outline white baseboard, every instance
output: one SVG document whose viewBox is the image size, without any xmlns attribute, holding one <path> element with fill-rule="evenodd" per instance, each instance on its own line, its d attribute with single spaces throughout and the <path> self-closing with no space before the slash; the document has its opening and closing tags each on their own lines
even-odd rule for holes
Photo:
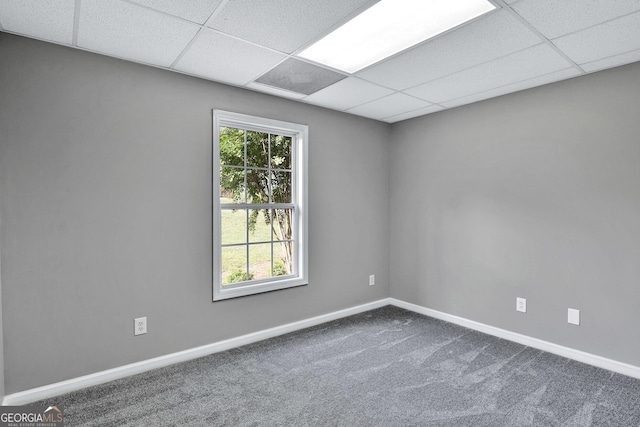
<svg viewBox="0 0 640 427">
<path fill-rule="evenodd" d="M 22 405 L 115 380 L 147 371 L 198 358 L 263 340 L 356 314 L 389 305 L 389 299 L 385 298 L 377 301 L 314 317 L 230 339 L 150 359 L 115 368 L 35 388 L 7 395 L 2 399 L 2 405 Z"/>
<path fill-rule="evenodd" d="M 640 379 L 640 367 L 624 363 L 578 350 L 566 347 L 542 340 L 484 324 L 474 321 L 392 298 L 389 298 L 389 304 L 411 311 L 472 329 L 481 332 L 561 356 L 584 363 L 628 376 Z"/>
<path fill-rule="evenodd" d="M 620 362 L 495 327 L 392 298 L 386 298 L 377 301 L 299 321 L 207 345 L 162 356 L 103 371 L 7 395 L 3 398 L 2 405 L 22 405 L 115 380 L 151 370 L 194 359 L 256 342 L 302 329 L 389 305 L 391 305 L 431 317 L 452 323 L 541 350 L 632 377 L 640 379 L 640 367 Z"/>
</svg>

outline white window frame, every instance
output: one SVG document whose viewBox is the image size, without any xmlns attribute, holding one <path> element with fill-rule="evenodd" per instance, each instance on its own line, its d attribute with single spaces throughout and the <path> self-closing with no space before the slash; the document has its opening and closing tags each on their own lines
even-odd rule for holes
<svg viewBox="0 0 640 427">
<path fill-rule="evenodd" d="M 220 110 L 213 110 L 213 114 L 212 193 L 213 204 L 212 223 L 213 258 L 213 301 L 228 299 L 294 287 L 308 284 L 308 217 L 307 212 L 308 200 L 307 196 L 308 186 L 308 126 L 277 120 Z M 292 190 L 293 220 L 293 273 L 289 275 L 222 285 L 222 234 L 221 221 L 223 206 L 220 202 L 219 192 L 220 184 L 220 126 L 237 128 L 292 136 Z M 240 209 L 259 205 L 237 204 Z M 229 205 L 225 204 L 223 209 L 229 209 Z"/>
</svg>

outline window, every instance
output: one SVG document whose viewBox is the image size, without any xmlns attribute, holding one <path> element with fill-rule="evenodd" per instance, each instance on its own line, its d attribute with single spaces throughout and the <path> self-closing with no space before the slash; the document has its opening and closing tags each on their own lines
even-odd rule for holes
<svg viewBox="0 0 640 427">
<path fill-rule="evenodd" d="M 213 110 L 213 301 L 282 289 L 307 284 L 307 150 L 308 126 L 223 111 Z"/>
</svg>

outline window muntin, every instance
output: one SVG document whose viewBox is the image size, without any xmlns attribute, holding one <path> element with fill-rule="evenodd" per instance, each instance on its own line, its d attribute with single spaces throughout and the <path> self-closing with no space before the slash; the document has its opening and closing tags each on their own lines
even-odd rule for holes
<svg viewBox="0 0 640 427">
<path fill-rule="evenodd" d="M 306 284 L 307 278 L 306 162 L 307 126 L 215 110 L 214 115 L 213 168 L 214 188 L 218 194 L 214 196 L 213 209 L 214 300 L 230 298 Z"/>
</svg>

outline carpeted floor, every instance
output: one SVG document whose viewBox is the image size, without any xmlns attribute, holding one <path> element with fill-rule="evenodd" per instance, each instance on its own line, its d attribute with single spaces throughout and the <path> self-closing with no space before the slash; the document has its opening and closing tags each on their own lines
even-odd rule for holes
<svg viewBox="0 0 640 427">
<path fill-rule="evenodd" d="M 258 343 L 57 397 L 37 404 L 58 404 L 63 406 L 67 426 L 436 426 L 640 426 L 640 381 L 394 307 L 389 306 Z"/>
</svg>

